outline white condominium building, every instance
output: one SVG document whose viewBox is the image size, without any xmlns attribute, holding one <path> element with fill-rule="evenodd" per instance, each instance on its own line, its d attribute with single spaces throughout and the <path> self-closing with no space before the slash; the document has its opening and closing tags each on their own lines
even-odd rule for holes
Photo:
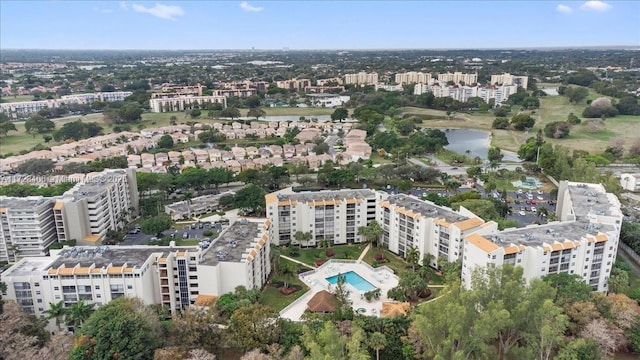
<svg viewBox="0 0 640 360">
<path fill-rule="evenodd" d="M 311 86 L 311 80 L 309 79 L 290 79 L 292 80 L 288 80 L 278 81 L 276 82 L 276 86 L 279 88 L 286 89 L 292 91 L 300 91 L 309 86 Z"/>
<path fill-rule="evenodd" d="M 41 197 L 2 197 L 0 199 L 0 261 L 13 262 L 23 257 L 36 256 L 43 256 L 48 254 L 48 249 L 57 239 L 52 208 L 54 204 L 53 199 Z"/>
<path fill-rule="evenodd" d="M 439 81 L 444 83 L 451 82 L 455 84 L 463 83 L 470 85 L 478 82 L 478 77 L 477 73 L 475 74 L 467 74 L 460 72 L 453 72 L 455 73 L 438 74 L 437 77 Z"/>
<path fill-rule="evenodd" d="M 157 97 L 149 99 L 151 111 L 158 113 L 165 112 L 184 111 L 185 109 L 194 108 L 195 105 L 202 106 L 202 105 L 215 103 L 222 104 L 223 107 L 226 107 L 226 96 L 222 95 L 218 96 L 183 96 L 170 97 Z M 158 94 L 165 95 L 165 94 L 158 93 Z"/>
<path fill-rule="evenodd" d="M 491 222 L 486 224 L 483 220 L 464 208 L 457 211 L 436 205 L 431 202 L 421 200 L 413 196 L 400 194 L 390 196 L 380 202 L 377 219 L 384 229 L 382 240 L 389 250 L 405 258 L 410 248 L 419 251 L 419 260 L 421 264 L 425 255 L 432 254 L 431 266 L 436 266 L 438 258 L 442 257 L 454 262 L 462 257 L 462 239 L 467 235 L 475 232 L 482 228 L 496 228 L 495 223 Z"/>
<path fill-rule="evenodd" d="M 124 170 L 108 170 L 85 179 L 56 200 L 53 210 L 58 240 L 62 241 L 74 239 L 81 243 L 89 245 L 99 245 L 108 231 L 124 228 L 128 222 L 134 218 L 138 210 L 138 194 L 135 169 L 131 168 Z"/>
<path fill-rule="evenodd" d="M 505 73 L 501 75 L 491 75 L 491 85 L 515 85 L 527 89 L 528 83 L 528 76 L 520 76 L 512 75 L 508 73 Z"/>
<path fill-rule="evenodd" d="M 322 79 L 318 79 L 316 80 L 317 86 L 328 86 L 331 84 L 342 85 L 343 81 L 343 79 L 339 77 L 334 77 L 336 78 Z"/>
<path fill-rule="evenodd" d="M 275 244 L 280 245 L 293 244 L 291 245 L 316 246 L 321 240 L 326 240 L 333 244 L 359 243 L 365 240 L 358 232 L 358 228 L 365 226 L 376 219 L 376 202 L 383 193 L 377 193 L 371 190 L 351 190 L 306 192 L 294 193 L 291 188 L 278 192 L 265 195 L 267 215 L 272 224 L 270 231 Z M 300 241 L 294 236 L 298 232 L 307 233 L 311 235 L 308 240 Z"/>
<path fill-rule="evenodd" d="M 50 251 L 52 256 L 44 257 L 24 258 L 1 274 L 1 280 L 7 284 L 7 299 L 17 301 L 25 311 L 40 316 L 48 309 L 50 303 L 64 302 L 67 307 L 80 300 L 100 306 L 120 296 L 140 298 L 145 304 L 157 304 L 165 306 L 173 311 L 183 309 L 193 304 L 202 304 L 242 286 L 251 289 L 263 287 L 270 272 L 270 257 L 269 224 L 263 220 L 255 221 L 239 220 L 225 230 L 218 239 L 209 244 L 203 243 L 198 247 L 114 246 L 92 247 L 76 247 Z"/>
<path fill-rule="evenodd" d="M 429 83 L 432 78 L 432 73 L 414 72 L 406 72 L 404 73 L 399 73 L 395 75 L 395 82 L 398 84 L 406 84 L 417 83 L 415 84 L 424 83 Z"/>
<path fill-rule="evenodd" d="M 495 103 L 501 103 L 507 100 L 509 96 L 517 92 L 517 85 L 504 85 L 496 87 L 482 87 L 478 86 L 474 87 L 454 85 L 443 85 L 436 83 L 434 84 L 416 84 L 414 88 L 414 95 L 420 95 L 424 93 L 430 92 L 436 97 L 450 97 L 461 102 L 467 102 L 472 97 L 481 97 L 487 104 L 491 99 L 495 99 Z"/>
<path fill-rule="evenodd" d="M 135 169 L 107 170 L 100 173 L 90 174 L 61 196 L 48 198 L 38 197 L 0 197 L 0 261 L 14 262 L 23 257 L 40 256 L 47 255 L 49 247 L 55 242 L 76 239 L 80 244 L 99 245 L 108 231 L 122 228 L 138 213 L 138 194 Z"/>
<path fill-rule="evenodd" d="M 120 92 L 104 92 L 67 95 L 63 96 L 59 99 L 50 99 L 35 101 L 4 103 L 0 104 L 0 112 L 3 112 L 14 118 L 20 116 L 31 114 L 47 108 L 58 108 L 62 105 L 67 104 L 90 104 L 97 101 L 109 102 L 110 101 L 122 101 L 133 93 L 125 90 Z"/>
<path fill-rule="evenodd" d="M 584 184 L 562 181 L 559 188 L 556 214 L 559 221 L 543 225 L 534 225 L 519 229 L 481 231 L 466 237 L 464 242 L 462 278 L 467 287 L 471 286 L 471 276 L 475 268 L 508 264 L 524 267 L 524 277 L 529 280 L 557 273 L 565 273 L 578 275 L 596 291 L 601 292 L 608 291 L 607 282 L 616 256 L 621 225 L 623 216 L 620 210 L 620 203 L 614 195 L 606 192 L 601 184 Z"/>
<path fill-rule="evenodd" d="M 621 174 L 620 179 L 620 185 L 626 190 L 634 192 L 640 192 L 640 173 L 633 174 L 629 173 L 624 173 L 626 174 Z"/>
<path fill-rule="evenodd" d="M 374 85 L 378 83 L 378 73 L 367 73 L 363 71 L 356 74 L 344 74 L 344 84 L 369 85 Z"/>
<path fill-rule="evenodd" d="M 238 89 L 219 89 L 213 90 L 213 95 L 217 96 L 232 97 L 246 98 L 257 94 L 258 90 L 254 88 L 242 88 Z"/>
</svg>

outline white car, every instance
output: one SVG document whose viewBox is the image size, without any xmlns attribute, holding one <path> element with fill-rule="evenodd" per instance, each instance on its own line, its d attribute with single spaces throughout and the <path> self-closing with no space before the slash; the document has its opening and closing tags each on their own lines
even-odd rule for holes
<svg viewBox="0 0 640 360">
<path fill-rule="evenodd" d="M 525 216 L 526 215 L 525 211 L 521 211 L 518 213 L 522 216 Z"/>
<path fill-rule="evenodd" d="M 544 193 L 542 192 L 544 191 L 540 190 L 536 192 L 541 195 Z"/>
<path fill-rule="evenodd" d="M 536 207 L 531 207 L 531 211 L 534 213 L 538 212 L 537 211 Z"/>
<path fill-rule="evenodd" d="M 522 194 L 523 193 L 522 189 L 518 189 L 517 193 L 520 194 Z"/>
<path fill-rule="evenodd" d="M 537 196 L 537 199 L 541 201 L 545 199 L 541 196 Z"/>
</svg>

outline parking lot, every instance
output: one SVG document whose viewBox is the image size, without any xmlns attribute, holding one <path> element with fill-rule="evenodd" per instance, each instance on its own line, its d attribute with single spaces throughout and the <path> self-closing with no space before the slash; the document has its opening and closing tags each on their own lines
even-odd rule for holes
<svg viewBox="0 0 640 360">
<path fill-rule="evenodd" d="M 186 224 L 180 229 L 173 229 L 167 230 L 162 233 L 162 237 L 167 237 L 174 235 L 177 240 L 196 240 L 206 238 L 202 233 L 207 230 L 219 233 L 222 231 L 222 224 L 199 223 L 203 226 L 201 228 L 199 224 L 194 224 L 192 225 Z M 150 235 L 139 232 L 136 234 L 132 234 L 128 233 L 120 244 L 123 245 L 143 245 L 148 243 L 156 235 Z M 183 236 L 187 233 L 186 237 Z"/>
<path fill-rule="evenodd" d="M 507 192 L 507 201 L 512 212 L 507 218 L 518 222 L 519 226 L 525 226 L 539 222 L 542 224 L 547 223 L 547 217 L 539 216 L 541 208 L 546 208 L 549 214 L 554 213 L 556 208 L 555 199 L 552 199 L 548 193 L 537 191 L 532 191 L 529 193 L 525 191 L 517 191 L 515 192 Z M 496 194 L 495 193 L 490 195 L 492 196 Z"/>
</svg>

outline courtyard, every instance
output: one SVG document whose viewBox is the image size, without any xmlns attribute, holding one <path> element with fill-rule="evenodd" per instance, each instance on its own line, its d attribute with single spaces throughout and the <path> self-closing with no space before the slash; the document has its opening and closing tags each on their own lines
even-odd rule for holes
<svg viewBox="0 0 640 360">
<path fill-rule="evenodd" d="M 345 284 L 349 294 L 349 299 L 354 310 L 362 315 L 373 316 L 380 316 L 383 302 L 391 301 L 387 298 L 387 292 L 398 285 L 399 279 L 390 268 L 383 266 L 374 268 L 365 262 L 360 260 L 331 259 L 316 269 L 302 273 L 297 277 L 310 289 L 305 294 L 290 304 L 279 313 L 281 317 L 295 321 L 300 321 L 303 315 L 308 308 L 308 302 L 318 293 L 324 291 L 332 292 L 338 277 L 343 275 L 346 280 Z M 380 298 L 369 301 L 365 300 L 365 293 L 380 289 Z"/>
</svg>

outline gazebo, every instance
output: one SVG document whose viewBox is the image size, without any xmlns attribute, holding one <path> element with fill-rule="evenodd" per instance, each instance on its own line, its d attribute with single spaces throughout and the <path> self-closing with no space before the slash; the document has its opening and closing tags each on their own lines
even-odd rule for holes
<svg viewBox="0 0 640 360">
<path fill-rule="evenodd" d="M 322 290 L 317 293 L 308 301 L 307 306 L 309 311 L 314 312 L 329 313 L 335 311 L 337 306 L 337 300 L 334 295 L 329 292 L 325 290 Z"/>
<path fill-rule="evenodd" d="M 383 302 L 382 304 L 381 317 L 393 317 L 404 316 L 407 314 L 410 307 L 410 303 L 406 302 Z"/>
</svg>

